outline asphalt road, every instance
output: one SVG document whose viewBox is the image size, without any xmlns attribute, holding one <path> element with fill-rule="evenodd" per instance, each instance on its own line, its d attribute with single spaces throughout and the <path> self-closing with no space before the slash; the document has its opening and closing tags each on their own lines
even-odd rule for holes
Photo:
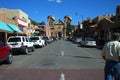
<svg viewBox="0 0 120 80">
<path fill-rule="evenodd" d="M 38 48 L 34 51 L 36 52 L 30 52 L 30 54 L 28 55 L 14 55 L 14 60 L 12 64 L 10 65 L 2 64 L 0 67 L 0 80 L 103 80 L 103 76 L 104 60 L 101 58 L 100 53 L 101 55 L 101 50 L 91 47 L 80 47 L 76 44 L 72 43 L 68 41 L 63 40 L 59 40 L 50 44 L 43 48 Z"/>
</svg>

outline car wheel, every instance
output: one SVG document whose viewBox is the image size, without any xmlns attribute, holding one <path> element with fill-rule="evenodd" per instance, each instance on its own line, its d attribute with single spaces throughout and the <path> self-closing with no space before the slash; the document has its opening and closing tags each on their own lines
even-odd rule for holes
<svg viewBox="0 0 120 80">
<path fill-rule="evenodd" d="M 35 47 L 33 45 L 32 50 L 33 51 L 35 51 Z"/>
<path fill-rule="evenodd" d="M 82 46 L 80 42 L 79 46 L 81 47 Z"/>
<path fill-rule="evenodd" d="M 11 64 L 13 60 L 13 56 L 11 52 L 10 51 L 7 59 L 6 58 L 6 63 L 9 64 Z"/>
<path fill-rule="evenodd" d="M 45 44 L 43 42 L 42 47 L 45 47 Z"/>
<path fill-rule="evenodd" d="M 44 48 L 46 46 L 44 42 Z"/>
<path fill-rule="evenodd" d="M 27 47 L 24 48 L 24 53 L 26 54 L 30 53 L 29 52 Z"/>
</svg>

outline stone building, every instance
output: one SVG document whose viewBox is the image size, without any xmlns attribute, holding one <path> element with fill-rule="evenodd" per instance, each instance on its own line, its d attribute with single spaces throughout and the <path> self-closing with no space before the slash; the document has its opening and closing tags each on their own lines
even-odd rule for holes
<svg viewBox="0 0 120 80">
<path fill-rule="evenodd" d="M 67 37 L 67 33 L 66 35 L 67 31 L 67 27 L 68 23 L 71 24 L 71 20 L 72 20 L 70 16 L 65 16 L 64 18 L 64 22 L 61 21 L 63 20 L 57 19 L 59 20 L 55 22 L 55 20 L 54 16 L 48 16 L 47 18 L 48 22 L 48 26 L 50 26 L 50 28 L 51 36 L 58 37 Z"/>
<path fill-rule="evenodd" d="M 55 20 L 54 16 L 48 16 L 47 19 L 49 27 L 50 25 L 50 30 L 51 36 L 55 36 L 56 35 L 54 30 L 54 26 Z"/>
</svg>

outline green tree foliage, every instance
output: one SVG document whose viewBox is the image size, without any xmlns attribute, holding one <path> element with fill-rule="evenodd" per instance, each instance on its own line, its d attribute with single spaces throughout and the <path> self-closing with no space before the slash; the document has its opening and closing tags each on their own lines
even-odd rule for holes
<svg viewBox="0 0 120 80">
<path fill-rule="evenodd" d="M 39 23 L 37 24 L 39 25 L 45 25 L 45 22 L 43 21 Z"/>
<path fill-rule="evenodd" d="M 72 33 L 72 26 L 69 21 L 68 23 L 67 21 L 67 35 L 69 35 L 69 37 Z"/>
<path fill-rule="evenodd" d="M 38 25 L 38 23 L 30 18 L 29 18 L 31 22 L 31 24 L 36 25 Z"/>
<path fill-rule="evenodd" d="M 39 23 L 35 21 L 30 18 L 31 24 L 36 25 L 45 25 L 45 22 L 44 21 L 40 22 Z"/>
</svg>

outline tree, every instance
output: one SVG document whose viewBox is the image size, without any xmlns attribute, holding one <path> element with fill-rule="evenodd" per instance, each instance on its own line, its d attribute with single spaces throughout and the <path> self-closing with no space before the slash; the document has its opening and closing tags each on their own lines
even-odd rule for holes
<svg viewBox="0 0 120 80">
<path fill-rule="evenodd" d="M 30 18 L 29 18 L 31 22 L 31 24 L 36 25 L 38 25 L 38 23 Z"/>
<path fill-rule="evenodd" d="M 67 21 L 67 35 L 70 36 L 71 36 L 72 32 L 72 26 L 69 21 L 68 23 Z"/>
<path fill-rule="evenodd" d="M 30 18 L 29 18 L 31 22 L 31 24 L 36 25 L 45 25 L 45 22 L 44 21 L 40 22 L 39 23 L 35 21 Z"/>
<path fill-rule="evenodd" d="M 37 24 L 39 25 L 45 25 L 45 22 L 43 21 L 39 23 Z"/>
</svg>

